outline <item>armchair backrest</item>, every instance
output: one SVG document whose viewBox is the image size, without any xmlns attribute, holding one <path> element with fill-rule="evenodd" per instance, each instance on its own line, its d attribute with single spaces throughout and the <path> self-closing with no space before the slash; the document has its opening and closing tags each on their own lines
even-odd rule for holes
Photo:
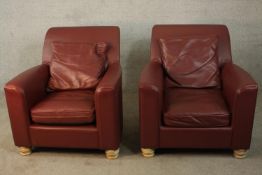
<svg viewBox="0 0 262 175">
<path fill-rule="evenodd" d="M 89 43 L 104 42 L 108 43 L 110 48 L 107 54 L 109 63 L 119 62 L 120 50 L 120 32 L 118 27 L 114 26 L 90 26 L 86 27 L 57 27 L 51 28 L 47 31 L 44 44 L 42 62 L 46 64 L 49 64 L 51 60 L 52 52 L 52 47 L 51 45 L 53 41 L 72 42 L 87 42 Z"/>
<path fill-rule="evenodd" d="M 200 35 L 208 35 L 217 36 L 218 40 L 217 54 L 219 63 L 220 66 L 227 62 L 232 62 L 231 50 L 229 33 L 227 27 L 223 25 L 155 25 L 153 28 L 152 32 L 151 45 L 151 55 L 150 57 L 152 61 L 160 61 L 161 55 L 159 44 L 159 39 L 161 38 L 165 39 L 166 38 L 175 38 L 176 36 L 180 36 L 193 35 L 191 36 Z"/>
</svg>

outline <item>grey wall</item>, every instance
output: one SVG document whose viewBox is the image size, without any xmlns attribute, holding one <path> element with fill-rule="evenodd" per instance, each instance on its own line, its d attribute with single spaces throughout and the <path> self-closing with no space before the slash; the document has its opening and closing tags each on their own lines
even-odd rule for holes
<svg viewBox="0 0 262 175">
<path fill-rule="evenodd" d="M 255 79 L 261 84 L 262 64 L 262 0 L 174 0 L 130 0 L 126 1 L 122 0 L 55 0 L 45 0 L 41 1 L 37 0 L 24 1 L 20 0 L 0 0 L 0 84 L 1 92 L 4 83 L 18 73 L 41 62 L 41 55 L 43 42 L 45 33 L 49 27 L 56 26 L 103 25 L 118 25 L 121 29 L 121 63 L 123 68 L 125 92 L 135 92 L 137 89 L 137 83 L 142 68 L 148 60 L 151 29 L 154 24 L 160 23 L 181 24 L 185 23 L 206 24 L 226 24 L 229 28 L 231 34 L 232 50 L 235 63 L 243 67 L 252 74 Z"/>
</svg>

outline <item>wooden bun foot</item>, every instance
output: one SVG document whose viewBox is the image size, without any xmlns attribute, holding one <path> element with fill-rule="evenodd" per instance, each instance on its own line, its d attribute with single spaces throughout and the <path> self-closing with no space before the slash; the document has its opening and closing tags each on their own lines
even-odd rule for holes
<svg viewBox="0 0 262 175">
<path fill-rule="evenodd" d="M 234 150 L 234 157 L 238 159 L 242 159 L 246 157 L 247 155 L 247 150 L 245 149 L 237 149 L 239 150 Z"/>
<path fill-rule="evenodd" d="M 154 149 L 146 148 L 141 148 L 141 150 L 143 157 L 150 158 L 150 157 L 154 157 L 155 153 Z"/>
<path fill-rule="evenodd" d="M 105 152 L 106 158 L 111 160 L 116 159 L 118 158 L 119 154 L 119 148 L 115 150 L 106 150 Z"/>
<path fill-rule="evenodd" d="M 31 148 L 27 147 L 19 147 L 19 154 L 23 156 L 26 156 L 31 154 L 32 152 Z"/>
</svg>

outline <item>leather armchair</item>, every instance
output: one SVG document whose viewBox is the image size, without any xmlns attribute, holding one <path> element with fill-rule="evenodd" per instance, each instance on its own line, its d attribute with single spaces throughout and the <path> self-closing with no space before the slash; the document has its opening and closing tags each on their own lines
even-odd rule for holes
<svg viewBox="0 0 262 175">
<path fill-rule="evenodd" d="M 49 29 L 46 35 L 43 51 L 43 59 L 42 64 L 34 67 L 22 73 L 11 80 L 5 86 L 5 90 L 6 98 L 12 130 L 15 145 L 19 147 L 19 151 L 21 155 L 29 155 L 33 147 L 50 147 L 73 148 L 85 148 L 105 150 L 107 159 L 114 159 L 118 157 L 122 130 L 122 93 L 120 57 L 120 33 L 118 27 L 106 27 L 62 27 Z M 39 122 L 35 122 L 32 118 L 32 109 L 39 104 L 50 97 L 50 93 L 47 89 L 48 81 L 50 77 L 50 64 L 52 55 L 51 50 L 51 43 L 54 41 L 77 42 L 87 42 L 91 43 L 103 41 L 110 44 L 110 48 L 107 54 L 108 62 L 108 68 L 99 82 L 96 88 L 89 93 L 94 102 L 95 110 L 95 121 L 90 123 L 76 124 L 65 124 L 53 123 L 49 124 Z M 72 99 L 72 106 L 73 115 L 78 106 Z M 65 107 L 58 102 L 54 108 L 56 110 Z M 81 98 L 81 93 L 75 94 Z M 70 98 L 64 100 L 71 100 Z M 53 92 L 55 95 L 57 92 Z"/>
<path fill-rule="evenodd" d="M 236 65 L 232 63 L 229 33 L 227 27 L 222 25 L 155 25 L 152 30 L 150 62 L 145 67 L 141 74 L 139 85 L 139 103 L 140 125 L 140 138 L 142 155 L 145 157 L 154 157 L 155 149 L 162 148 L 202 148 L 233 149 L 235 158 L 244 158 L 250 146 L 257 93 L 258 88 L 257 84 L 248 73 Z M 161 51 L 159 44 L 159 39 L 164 38 L 175 38 L 179 36 L 200 36 L 204 36 L 208 35 L 217 36 L 218 42 L 217 54 L 220 74 L 221 84 L 220 88 L 205 88 L 195 89 L 179 87 L 179 88 L 169 87 L 167 81 L 168 77 L 167 73 L 164 69 Z M 172 113 L 171 109 L 175 111 L 181 110 L 180 116 L 189 112 L 193 112 L 205 114 L 210 114 L 210 116 L 206 116 L 199 121 L 197 117 L 191 116 L 186 122 L 182 121 L 176 122 L 174 126 L 166 115 Z M 212 110 L 221 110 L 220 104 L 224 105 L 224 111 L 227 114 L 226 123 L 220 126 L 212 126 L 223 118 L 217 120 L 215 115 L 213 116 Z M 196 124 L 202 126 L 197 126 L 193 125 L 191 119 Z M 201 91 L 202 95 L 198 96 Z M 213 123 L 209 122 L 214 119 Z"/>
</svg>

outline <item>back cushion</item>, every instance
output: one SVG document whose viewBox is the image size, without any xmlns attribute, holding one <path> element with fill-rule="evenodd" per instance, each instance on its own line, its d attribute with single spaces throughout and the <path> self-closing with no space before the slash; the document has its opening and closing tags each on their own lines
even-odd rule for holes
<svg viewBox="0 0 262 175">
<path fill-rule="evenodd" d="M 95 88 L 99 81 L 99 80 L 105 71 L 107 65 L 106 52 L 108 47 L 107 44 L 102 42 L 94 44 L 88 43 L 81 43 L 59 42 L 52 42 L 52 57 L 50 65 L 50 72 L 51 76 L 49 82 L 49 88 L 56 90 L 61 90 L 84 89 L 90 89 Z"/>
<path fill-rule="evenodd" d="M 183 87 L 197 88 L 214 87 L 220 87 L 219 70 L 219 66 L 217 57 L 216 53 L 217 45 L 217 38 L 214 36 L 205 37 L 207 36 L 184 36 L 170 39 L 160 39 L 160 45 L 162 53 L 162 60 L 163 66 L 168 76 L 169 80 L 168 86 Z"/>
</svg>

